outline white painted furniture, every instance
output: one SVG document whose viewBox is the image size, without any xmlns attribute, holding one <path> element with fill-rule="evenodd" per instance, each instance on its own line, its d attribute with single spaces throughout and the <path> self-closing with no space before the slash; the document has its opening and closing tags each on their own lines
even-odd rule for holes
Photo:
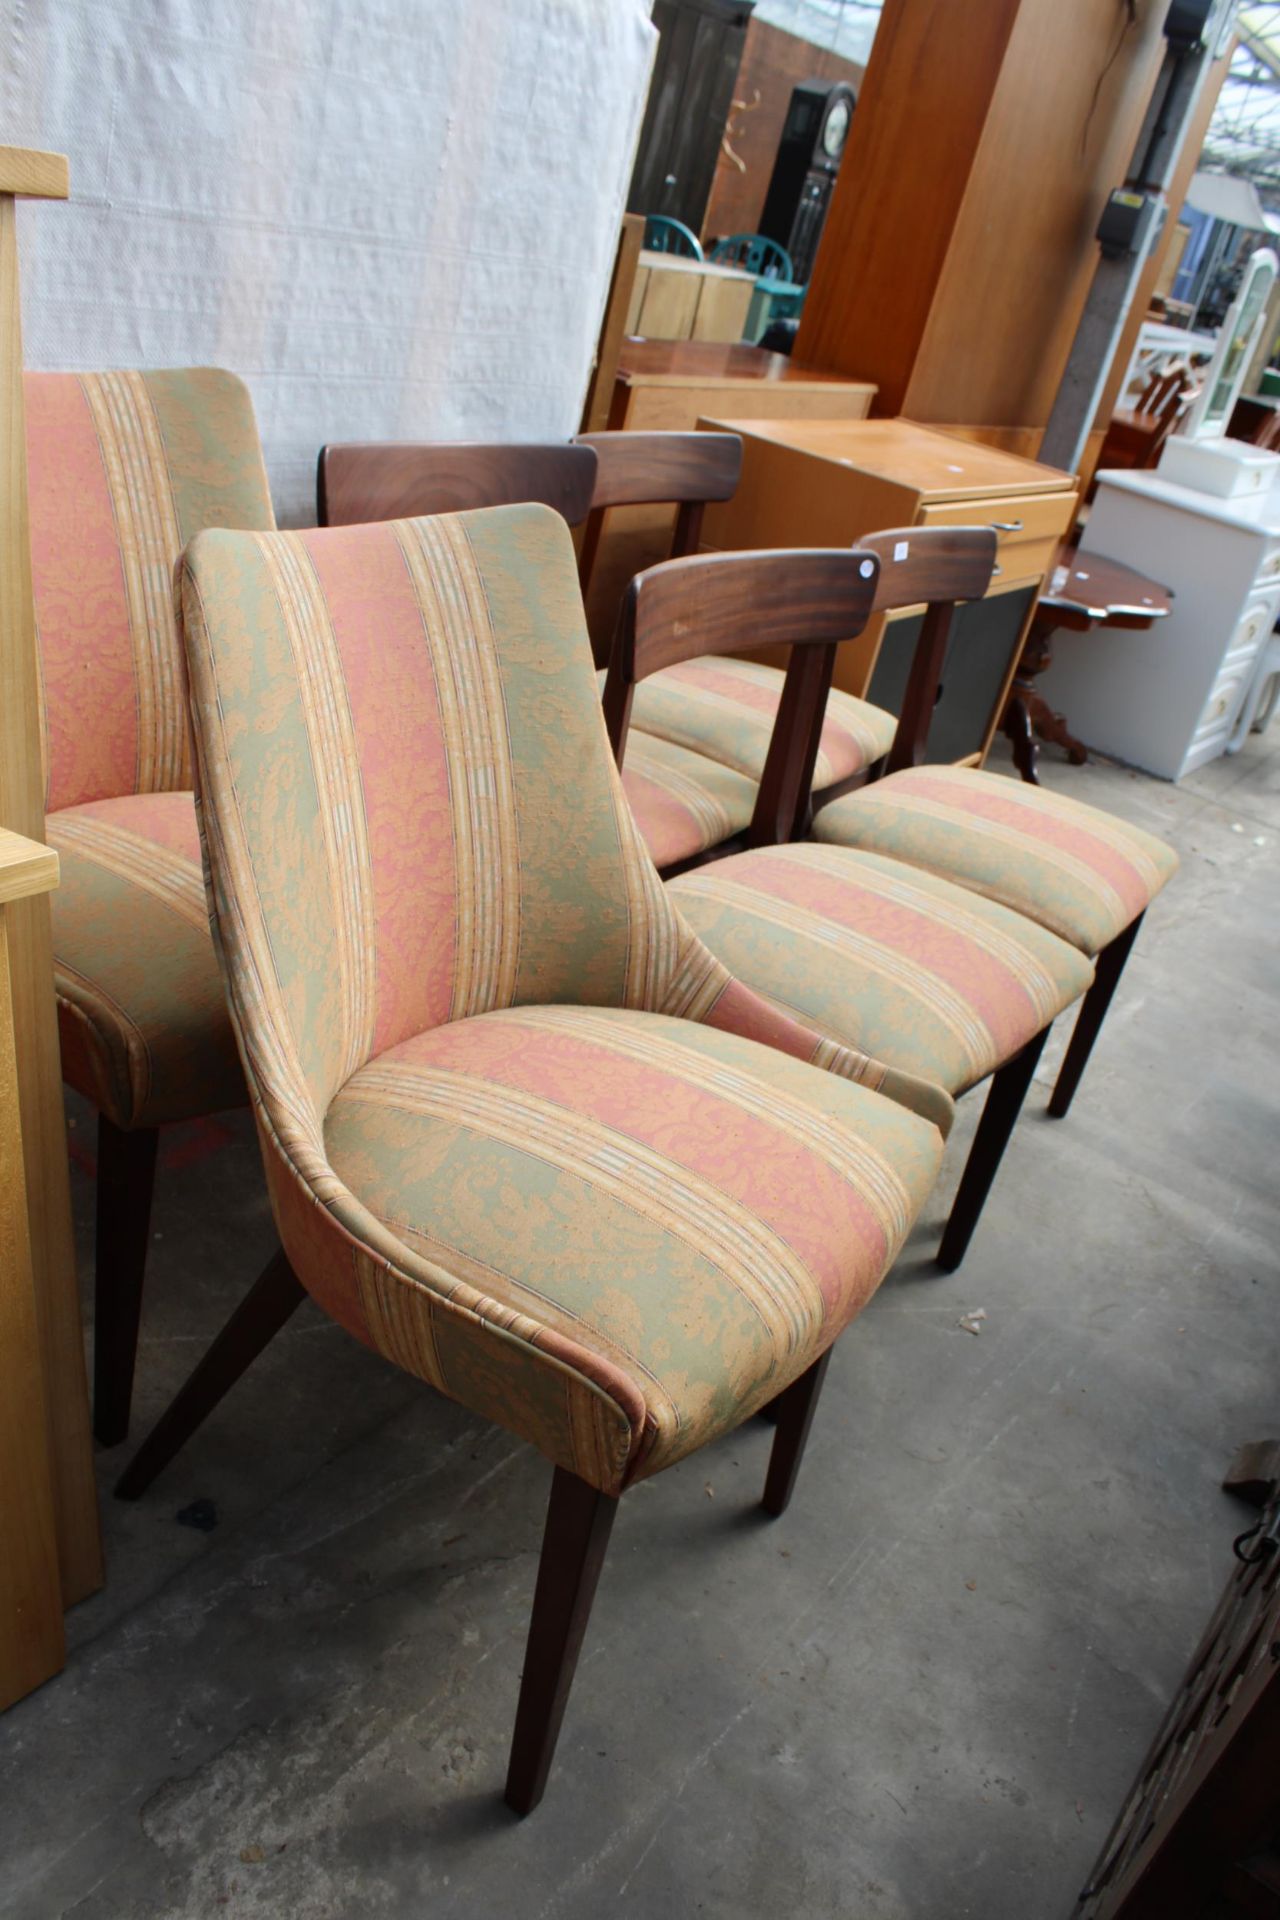
<svg viewBox="0 0 1280 1920">
<path fill-rule="evenodd" d="M 1154 774 L 1174 781 L 1225 751 L 1280 608 L 1280 492 L 1229 500 L 1199 492 L 1144 471 L 1103 471 L 1080 549 L 1081 566 L 1090 551 L 1110 556 L 1174 588 L 1172 613 L 1149 631 L 1099 630 L 1071 637 L 1059 649 L 1037 688 L 1087 745 Z"/>
<path fill-rule="evenodd" d="M 1264 732 L 1271 723 L 1280 694 L 1280 635 L 1273 631 L 1257 658 L 1243 705 L 1225 750 L 1232 754 L 1239 752 L 1250 731 Z"/>
</svg>

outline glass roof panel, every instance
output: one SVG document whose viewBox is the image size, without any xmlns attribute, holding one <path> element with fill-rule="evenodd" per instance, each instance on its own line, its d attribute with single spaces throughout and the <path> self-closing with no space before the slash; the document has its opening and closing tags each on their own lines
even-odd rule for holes
<svg viewBox="0 0 1280 1920">
<path fill-rule="evenodd" d="M 1200 164 L 1203 168 L 1226 171 L 1252 180 L 1265 207 L 1280 211 L 1280 0 L 1246 0 L 1238 14 L 1239 40 L 1208 131 Z"/>
</svg>

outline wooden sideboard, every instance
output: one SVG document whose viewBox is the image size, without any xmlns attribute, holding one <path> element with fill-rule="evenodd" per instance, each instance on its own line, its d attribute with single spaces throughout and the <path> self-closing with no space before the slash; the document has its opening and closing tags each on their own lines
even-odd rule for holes
<svg viewBox="0 0 1280 1920">
<path fill-rule="evenodd" d="M 958 612 L 928 746 L 930 759 L 977 759 L 984 755 L 1000 717 L 1041 585 L 1073 517 L 1076 499 L 1075 477 L 1009 453 L 902 420 L 768 420 L 705 416 L 700 423 L 707 429 L 737 432 L 744 440 L 744 474 L 733 500 L 707 509 L 702 543 L 709 548 L 845 546 L 874 529 L 989 524 L 999 536 L 997 567 L 987 599 Z M 909 610 L 875 618 L 862 637 L 840 648 L 834 684 L 896 712 L 900 708 L 920 614 Z"/>
<path fill-rule="evenodd" d="M 869 383 L 809 369 L 782 355 L 746 345 L 628 337 L 622 343 L 607 422 L 609 430 L 692 431 L 703 415 L 728 411 L 750 413 L 753 418 L 862 420 L 868 415 L 876 389 Z M 674 509 L 660 506 L 619 508 L 607 513 L 586 593 L 588 621 L 595 642 L 609 641 L 623 591 L 634 574 L 668 556 L 674 524 Z"/>
</svg>

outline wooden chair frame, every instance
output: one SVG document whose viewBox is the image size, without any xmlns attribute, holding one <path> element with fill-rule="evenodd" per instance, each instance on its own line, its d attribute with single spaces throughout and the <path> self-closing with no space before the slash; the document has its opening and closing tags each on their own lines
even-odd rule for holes
<svg viewBox="0 0 1280 1920">
<path fill-rule="evenodd" d="M 673 560 L 642 573 L 630 584 L 619 621 L 604 694 L 606 726 L 619 768 L 623 765 L 634 687 L 649 675 L 692 657 L 740 652 L 751 645 L 791 644 L 792 650 L 750 830 L 667 872 L 667 877 L 740 850 L 799 838 L 811 817 L 813 776 L 837 644 L 856 635 L 852 619 L 925 603 L 895 743 L 878 772 L 921 764 L 940 683 L 955 605 L 985 595 L 995 562 L 998 538 L 989 526 L 965 528 L 894 529 L 867 536 L 856 549 L 709 554 Z M 986 1102 L 936 1258 L 950 1272 L 964 1257 L 1048 1038 L 1051 1022 L 991 1074 Z M 865 609 L 858 588 L 872 588 Z"/>
<path fill-rule="evenodd" d="M 604 689 L 605 724 L 619 768 L 623 765 L 635 686 L 652 674 L 693 657 L 741 653 L 755 646 L 782 644 L 793 647 L 749 829 L 668 873 L 747 847 L 774 844 L 793 838 L 810 793 L 837 644 L 860 635 L 873 610 L 881 561 L 870 549 L 791 550 L 688 555 L 653 566 L 630 582 L 620 613 Z"/>
<path fill-rule="evenodd" d="M 574 527 L 588 515 L 596 484 L 597 460 L 591 445 L 574 443 L 384 442 L 327 444 L 320 450 L 317 466 L 317 518 L 320 526 L 337 526 L 439 514 L 482 507 L 535 502 L 550 506 Z"/>
<path fill-rule="evenodd" d="M 740 435 L 684 431 L 613 431 L 578 434 L 574 444 L 591 447 L 597 456 L 596 484 L 579 551 L 579 572 L 585 593 L 594 567 L 607 510 L 616 507 L 676 504 L 678 509 L 669 557 L 681 557 L 698 551 L 706 504 L 732 499 L 741 478 L 743 447 Z"/>
</svg>

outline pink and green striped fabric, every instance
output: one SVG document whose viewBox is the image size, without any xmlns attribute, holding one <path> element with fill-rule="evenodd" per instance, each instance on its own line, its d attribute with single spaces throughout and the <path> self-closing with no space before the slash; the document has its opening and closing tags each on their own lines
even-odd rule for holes
<svg viewBox="0 0 1280 1920">
<path fill-rule="evenodd" d="M 1029 920 L 925 872 L 873 855 L 810 843 L 745 852 L 697 869 L 668 884 L 680 913 L 716 956 L 775 1006 L 831 1037 L 961 1094 L 1006 1062 L 1089 987 L 1094 971 L 1083 954 Z"/>
<path fill-rule="evenodd" d="M 785 676 L 776 668 L 731 657 L 705 657 L 683 662 L 655 673 L 635 687 L 631 723 L 635 730 L 700 754 L 758 783 L 762 776 Z M 812 783 L 817 791 L 864 772 L 890 750 L 896 730 L 896 717 L 839 689 L 831 689 Z"/>
<path fill-rule="evenodd" d="M 25 384 L 32 562 L 42 683 L 47 811 L 127 794 L 191 788 L 181 662 L 172 606 L 173 567 L 186 540 L 206 526 L 269 528 L 275 523 L 249 394 L 238 378 L 216 369 L 80 374 L 27 374 Z"/>
<path fill-rule="evenodd" d="M 202 533 L 186 552 L 181 587 L 202 811 L 218 935 L 284 1246 L 302 1281 L 350 1332 L 608 1491 L 658 1469 L 749 1414 L 812 1364 L 876 1286 L 934 1181 L 949 1105 L 939 1089 L 922 1090 L 938 1125 L 879 1093 L 888 1069 L 787 1016 L 734 980 L 675 913 L 637 831 L 606 745 L 568 531 L 550 510 L 534 506 L 291 535 Z"/>
<path fill-rule="evenodd" d="M 64 1077 L 121 1128 L 151 1126 L 244 1102 L 245 1091 L 208 929 L 193 799 L 183 667 L 172 602 L 172 572 L 184 541 L 205 526 L 272 527 L 271 503 L 249 394 L 238 378 L 213 368 L 170 371 L 26 375 L 25 387 L 33 576 L 39 651 L 48 837 L 61 855 L 62 884 L 51 900 Z"/>
<path fill-rule="evenodd" d="M 120 1128 L 154 1126 L 244 1104 L 246 1093 L 210 935 L 194 806 L 190 792 L 119 797 L 64 809 L 48 817 L 47 837 L 60 856 L 61 884 L 51 897 L 63 1076 Z"/>
<path fill-rule="evenodd" d="M 1099 809 L 1040 787 L 970 768 L 934 765 L 904 770 L 820 809 L 814 820 L 814 837 L 821 842 L 878 853 L 940 875 L 1023 914 L 1087 954 L 1097 954 L 1146 909 L 1177 869 L 1178 854 L 1159 838 Z"/>
<path fill-rule="evenodd" d="M 757 793 L 757 784 L 738 773 L 686 748 L 632 730 L 628 733 L 622 778 L 623 786 L 640 832 L 654 864 L 662 870 L 688 860 L 743 832 L 751 824 Z"/>
</svg>

